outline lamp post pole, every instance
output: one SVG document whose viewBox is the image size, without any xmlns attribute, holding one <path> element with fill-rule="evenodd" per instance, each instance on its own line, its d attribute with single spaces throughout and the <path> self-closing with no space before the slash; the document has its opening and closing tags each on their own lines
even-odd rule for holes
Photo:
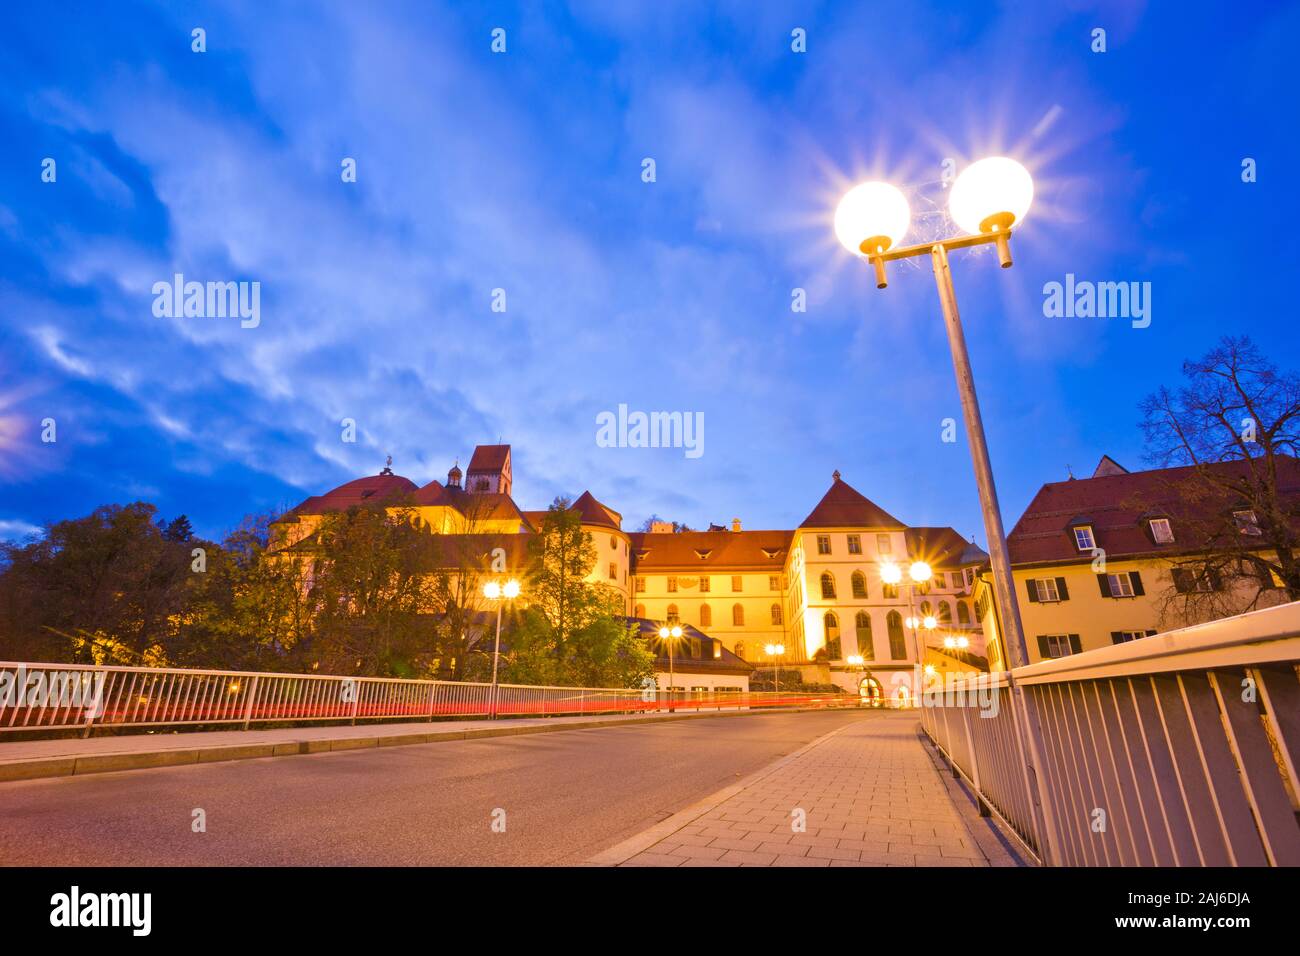
<svg viewBox="0 0 1300 956">
<path fill-rule="evenodd" d="M 935 243 L 930 251 L 954 367 L 981 505 L 998 603 L 1003 610 L 1004 643 L 1010 652 L 1012 667 L 1028 664 L 1027 648 L 1013 582 L 1003 524 L 972 372 L 954 290 L 946 249 L 942 243 Z"/>
<path fill-rule="evenodd" d="M 503 600 L 498 597 L 497 604 L 496 626 L 492 676 L 492 708 L 491 719 L 495 719 L 497 715 L 498 683 L 498 672 Z"/>
<path fill-rule="evenodd" d="M 490 718 L 495 720 L 498 712 L 499 687 L 498 680 L 499 656 L 503 605 L 506 600 L 512 600 L 520 594 L 520 586 L 516 580 L 512 579 L 503 584 L 497 581 L 490 581 L 484 584 L 483 593 L 486 598 L 495 602 L 497 607 L 496 629 L 492 672 Z"/>
</svg>

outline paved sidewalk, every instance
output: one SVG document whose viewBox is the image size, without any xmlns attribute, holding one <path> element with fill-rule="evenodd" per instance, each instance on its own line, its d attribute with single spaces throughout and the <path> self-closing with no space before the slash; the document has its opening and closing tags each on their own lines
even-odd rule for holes
<svg viewBox="0 0 1300 956">
<path fill-rule="evenodd" d="M 993 841 L 975 839 L 971 828 L 983 825 L 972 808 L 959 808 L 928 749 L 920 741 L 918 719 L 911 713 L 882 713 L 879 718 L 857 722 L 823 737 L 737 785 L 589 861 L 597 865 L 664 866 L 969 866 L 1014 865 L 1015 861 Z M 806 829 L 799 833 L 791 826 L 799 809 L 806 811 Z"/>
</svg>

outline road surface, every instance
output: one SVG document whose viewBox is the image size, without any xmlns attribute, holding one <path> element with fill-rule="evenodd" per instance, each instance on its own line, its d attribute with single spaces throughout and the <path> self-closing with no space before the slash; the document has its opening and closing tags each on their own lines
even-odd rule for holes
<svg viewBox="0 0 1300 956">
<path fill-rule="evenodd" d="M 0 784 L 0 865 L 538 865 L 578 863 L 846 723 L 880 718 L 879 712 L 835 711 L 727 717 L 185 766 Z M 504 811 L 504 832 L 493 831 L 494 811 Z M 206 832 L 194 832 L 195 810 L 202 810 Z"/>
</svg>

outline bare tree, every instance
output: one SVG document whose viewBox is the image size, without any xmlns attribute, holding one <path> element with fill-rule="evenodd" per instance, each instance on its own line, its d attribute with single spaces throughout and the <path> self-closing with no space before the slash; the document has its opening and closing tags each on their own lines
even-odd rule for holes
<svg viewBox="0 0 1300 956">
<path fill-rule="evenodd" d="M 1173 474 L 1160 496 L 1176 506 L 1180 523 L 1196 550 L 1174 558 L 1174 588 L 1163 598 L 1169 617 L 1183 622 L 1197 621 L 1300 598 L 1300 473 L 1296 458 L 1300 421 L 1300 376 L 1280 372 L 1248 337 L 1227 337 L 1202 358 L 1185 362 L 1182 371 L 1188 383 L 1177 389 L 1163 387 L 1140 403 L 1149 462 L 1159 467 L 1185 466 L 1186 470 Z"/>
</svg>

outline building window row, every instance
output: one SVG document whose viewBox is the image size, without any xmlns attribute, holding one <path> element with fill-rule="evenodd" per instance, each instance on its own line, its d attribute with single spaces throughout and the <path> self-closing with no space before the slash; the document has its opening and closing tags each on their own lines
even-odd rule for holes
<svg viewBox="0 0 1300 956">
<path fill-rule="evenodd" d="M 832 536 L 828 534 L 818 534 L 816 538 L 816 546 L 818 555 L 833 555 Z M 846 534 L 846 545 L 847 553 L 853 555 L 859 555 L 864 553 L 860 534 Z M 876 535 L 876 549 L 879 554 L 886 555 L 892 552 L 891 538 L 889 534 L 882 533 Z"/>
</svg>

